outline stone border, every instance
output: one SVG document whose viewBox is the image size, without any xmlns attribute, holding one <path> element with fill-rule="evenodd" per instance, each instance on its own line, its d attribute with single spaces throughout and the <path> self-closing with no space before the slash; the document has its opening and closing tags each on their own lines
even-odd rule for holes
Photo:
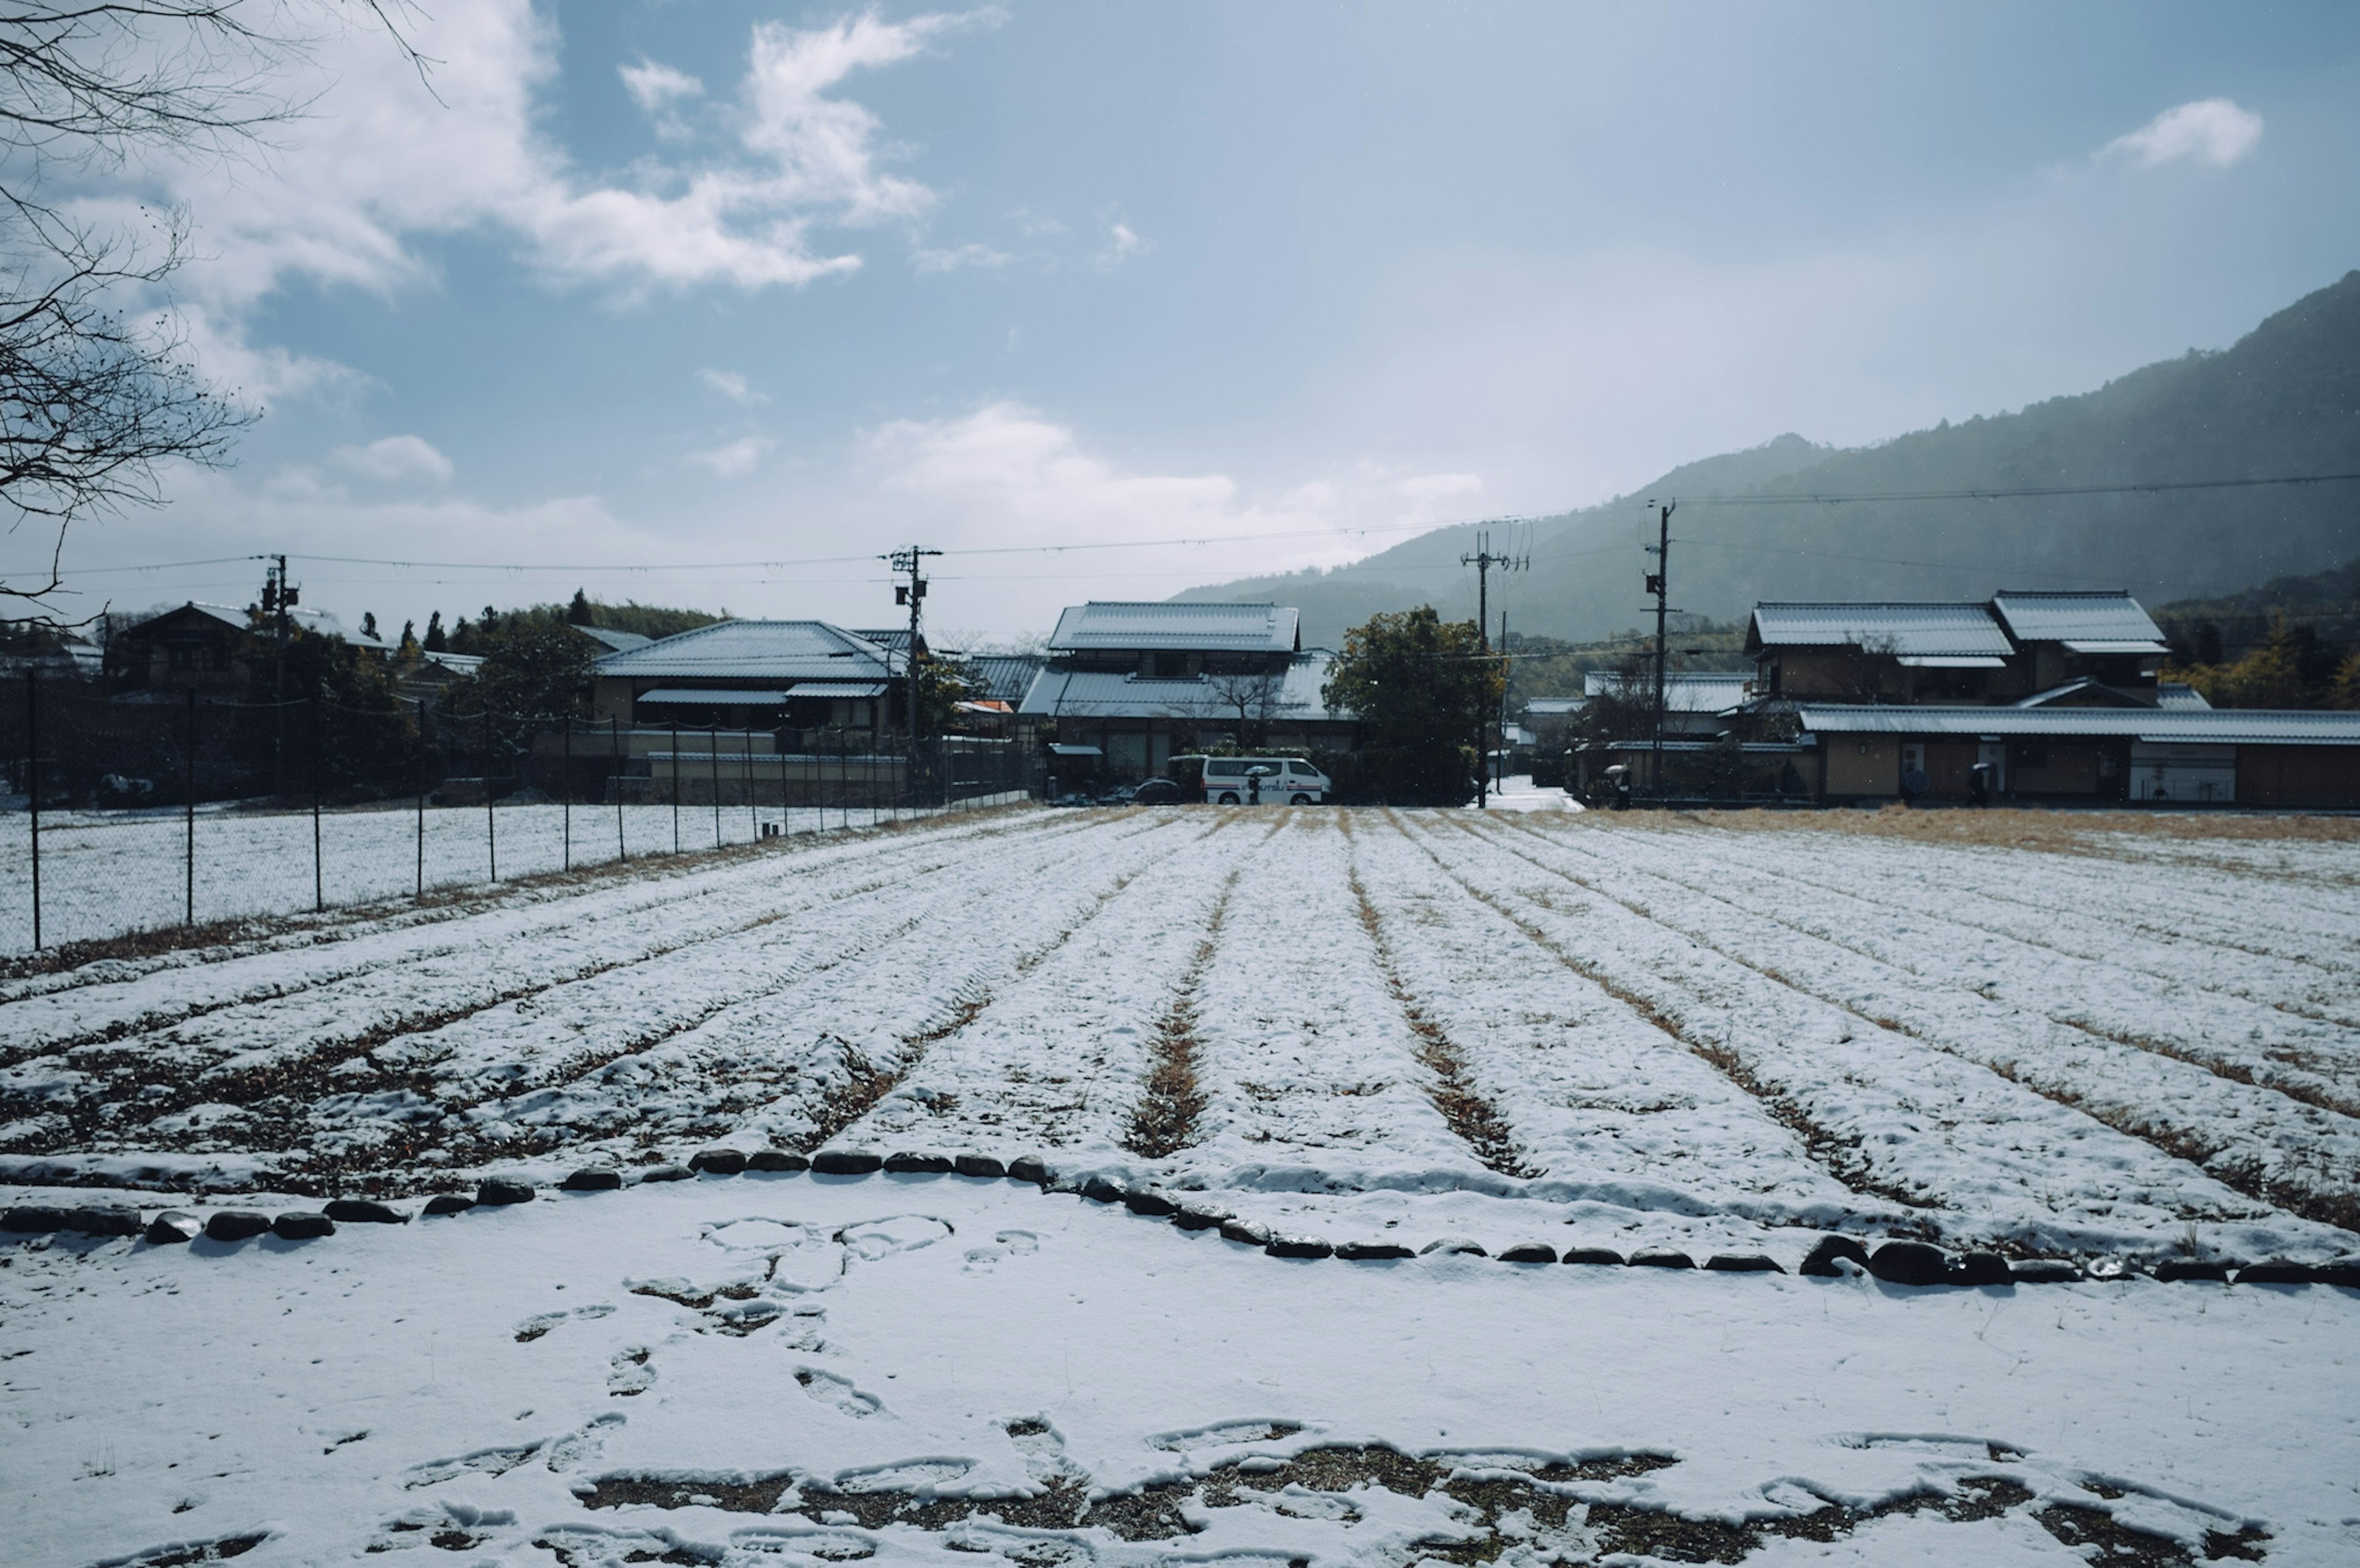
<svg viewBox="0 0 2360 1568">
<path fill-rule="evenodd" d="M 1446 1236 L 1415 1249 L 1393 1243 L 1331 1243 L 1320 1237 L 1277 1233 L 1213 1205 L 1145 1187 L 1124 1187 L 1098 1175 L 1062 1177 L 1038 1155 L 1006 1161 L 982 1155 L 828 1149 L 809 1156 L 773 1148 L 752 1151 L 717 1146 L 700 1151 L 687 1161 L 639 1171 L 632 1185 L 758 1172 L 863 1177 L 878 1173 L 956 1175 L 972 1179 L 1017 1181 L 1193 1230 L 1217 1229 L 1223 1238 L 1287 1259 L 1395 1260 L 1432 1255 L 1490 1258 L 1485 1248 L 1471 1239 Z M 2281 1260 L 2244 1263 L 2166 1260 L 2148 1269 L 2087 1269 L 2064 1258 L 2016 1261 L 1988 1251 L 1955 1257 L 1922 1241 L 1888 1240 L 1874 1247 L 1849 1236 L 1824 1233 L 1797 1269 L 1806 1277 L 1841 1277 L 1850 1266 L 1886 1283 L 1915 1287 L 1972 1287 L 2152 1278 L 2159 1281 L 2360 1287 L 2360 1256 L 2313 1266 Z M 38 1235 L 62 1232 L 169 1245 L 206 1238 L 232 1243 L 268 1234 L 290 1242 L 333 1236 L 340 1223 L 408 1224 L 412 1215 L 372 1200 L 335 1199 L 315 1211 L 217 1210 L 202 1222 L 187 1212 L 166 1210 L 143 1225 L 141 1210 L 121 1205 L 61 1206 L 21 1204 L 0 1213 L 0 1235 Z M 1644 1268 L 1725 1274 L 1786 1274 L 1785 1267 L 1763 1254 L 1711 1254 L 1700 1266 L 1684 1251 L 1646 1248 L 1626 1256 L 1606 1248 L 1556 1249 L 1535 1239 L 1504 1247 L 1493 1260 L 1514 1267 L 1560 1264 Z M 540 1190 L 519 1178 L 495 1176 L 481 1181 L 473 1196 L 447 1193 L 430 1197 L 419 1212 L 427 1218 L 532 1202 Z M 555 1190 L 573 1194 L 618 1191 L 628 1185 L 624 1171 L 595 1165 L 571 1172 Z"/>
</svg>

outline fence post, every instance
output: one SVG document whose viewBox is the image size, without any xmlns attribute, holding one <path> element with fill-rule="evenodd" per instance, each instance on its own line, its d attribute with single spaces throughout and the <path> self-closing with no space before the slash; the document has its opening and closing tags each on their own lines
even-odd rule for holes
<svg viewBox="0 0 2360 1568">
<path fill-rule="evenodd" d="M 759 813 L 756 804 L 751 748 L 754 730 L 750 721 L 745 737 L 744 779 L 748 800 L 751 842 L 759 843 L 760 838 Z"/>
<path fill-rule="evenodd" d="M 619 733 L 619 716 L 610 716 L 610 730 L 613 760 L 611 788 L 615 797 L 617 840 L 618 862 L 628 862 L 625 833 L 624 791 L 623 787 L 624 765 Z"/>
<path fill-rule="evenodd" d="M 315 912 L 324 911 L 324 894 L 322 831 L 322 732 L 321 700 L 315 693 L 309 701 L 311 711 L 311 812 L 314 842 Z"/>
<path fill-rule="evenodd" d="M 674 721 L 671 725 L 671 756 L 673 789 L 673 799 L 672 804 L 673 851 L 676 855 L 681 850 L 680 832 L 681 777 L 678 723 Z"/>
<path fill-rule="evenodd" d="M 497 880 L 497 863 L 496 818 L 492 783 L 493 723 L 491 714 L 487 711 L 482 717 L 482 782 L 486 797 L 486 819 L 488 879 L 495 884 Z"/>
<path fill-rule="evenodd" d="M 423 855 L 426 797 L 427 746 L 428 741 L 427 705 L 422 696 L 417 702 L 418 744 L 416 768 L 416 898 L 423 898 Z"/>
<path fill-rule="evenodd" d="M 570 823 L 571 800 L 571 746 L 572 721 L 570 713 L 563 717 L 563 868 L 570 873 L 571 828 Z"/>
<path fill-rule="evenodd" d="M 719 788 L 717 737 L 718 728 L 717 723 L 709 727 L 710 773 L 713 796 L 713 811 L 716 850 L 722 846 L 722 811 Z"/>
<path fill-rule="evenodd" d="M 35 952 L 42 945 L 39 843 L 39 779 L 38 765 L 38 672 L 27 670 L 27 789 L 30 831 L 32 915 L 32 942 Z"/>
<path fill-rule="evenodd" d="M 184 924 L 193 926 L 195 763 L 197 733 L 197 692 L 192 683 L 186 691 L 186 712 L 184 772 L 184 825 L 185 838 L 184 859 Z"/>
</svg>

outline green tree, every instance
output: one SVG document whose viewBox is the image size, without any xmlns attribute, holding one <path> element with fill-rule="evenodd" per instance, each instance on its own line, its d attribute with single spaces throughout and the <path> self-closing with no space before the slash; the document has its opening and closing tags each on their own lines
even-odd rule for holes
<svg viewBox="0 0 2360 1568">
<path fill-rule="evenodd" d="M 430 653 L 441 653 L 448 650 L 447 636 L 443 627 L 440 612 L 436 610 L 431 613 L 427 629 L 421 645 L 423 651 Z"/>
<path fill-rule="evenodd" d="M 484 661 L 473 679 L 454 685 L 446 702 L 453 713 L 534 717 L 589 716 L 592 663 L 601 649 L 561 623 L 516 616 L 488 631 L 478 628 L 472 644 Z"/>
<path fill-rule="evenodd" d="M 919 725 L 915 733 L 921 735 L 939 735 L 950 726 L 959 702 L 981 699 L 988 691 L 987 682 L 964 660 L 937 655 L 921 657 L 916 661 Z M 893 693 L 897 700 L 904 695 L 900 690 Z"/>
<path fill-rule="evenodd" d="M 1349 710 L 1358 717 L 1361 742 L 1357 784 L 1373 799 L 1402 804 L 1458 805 L 1475 793 L 1480 742 L 1496 718 L 1505 682 L 1505 659 L 1484 651 L 1474 622 L 1444 623 L 1430 605 L 1405 612 L 1379 614 L 1347 633 L 1321 694 L 1328 708 Z"/>
<path fill-rule="evenodd" d="M 584 590 L 578 586 L 565 612 L 565 619 L 568 624 L 579 626 L 590 626 L 597 624 L 594 609 Z"/>
</svg>

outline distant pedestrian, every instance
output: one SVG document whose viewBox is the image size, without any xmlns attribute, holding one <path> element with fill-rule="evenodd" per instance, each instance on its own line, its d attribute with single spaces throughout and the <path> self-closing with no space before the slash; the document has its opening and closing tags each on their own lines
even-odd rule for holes
<svg viewBox="0 0 2360 1568">
<path fill-rule="evenodd" d="M 1248 787 L 1247 803 L 1251 805 L 1258 805 L 1260 801 L 1262 780 L 1262 769 L 1249 769 L 1247 774 Z"/>
<path fill-rule="evenodd" d="M 1977 763 L 1970 769 L 1968 788 L 1971 805 L 1980 808 L 1988 806 L 1991 793 L 1992 768 L 1988 763 Z"/>
</svg>

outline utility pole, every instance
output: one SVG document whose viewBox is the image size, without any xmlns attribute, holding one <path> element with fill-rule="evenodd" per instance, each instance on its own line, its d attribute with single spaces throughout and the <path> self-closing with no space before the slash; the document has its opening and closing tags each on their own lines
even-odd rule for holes
<svg viewBox="0 0 2360 1568">
<path fill-rule="evenodd" d="M 1494 553 L 1490 549 L 1490 533 L 1487 528 L 1478 536 L 1478 551 L 1461 556 L 1462 565 L 1473 565 L 1479 572 L 1479 643 L 1481 653 L 1489 655 L 1488 621 L 1488 571 L 1496 567 L 1505 572 L 1528 568 L 1529 556 L 1518 557 L 1511 553 Z M 1491 768 L 1488 746 L 1479 746 L 1479 809 L 1488 809 Z M 1490 723 L 1487 715 L 1478 725 Z"/>
<path fill-rule="evenodd" d="M 284 553 L 263 558 L 274 563 L 268 569 L 261 602 L 262 612 L 270 620 L 273 641 L 274 704 L 284 704 L 284 659 L 289 624 L 288 612 L 298 601 L 299 590 L 288 581 L 288 558 Z M 284 713 L 282 707 L 274 713 L 275 732 L 273 796 L 275 803 L 283 793 Z"/>
<path fill-rule="evenodd" d="M 1647 505 L 1658 511 L 1658 539 L 1656 544 L 1644 549 L 1656 557 L 1657 571 L 1644 574 L 1645 591 L 1655 598 L 1655 635 L 1651 753 L 1651 788 L 1659 799 L 1665 795 L 1663 767 L 1663 735 L 1666 711 L 1668 552 L 1668 519 L 1677 507 L 1677 501 L 1659 505 L 1651 499 Z"/>
<path fill-rule="evenodd" d="M 919 723 L 918 653 L 923 604 L 928 583 L 921 574 L 923 557 L 942 555 L 943 551 L 912 545 L 886 556 L 890 570 L 896 574 L 906 573 L 910 581 L 895 585 L 896 603 L 909 610 L 909 645 L 905 651 L 907 758 L 902 784 L 905 791 L 913 789 Z"/>
</svg>

